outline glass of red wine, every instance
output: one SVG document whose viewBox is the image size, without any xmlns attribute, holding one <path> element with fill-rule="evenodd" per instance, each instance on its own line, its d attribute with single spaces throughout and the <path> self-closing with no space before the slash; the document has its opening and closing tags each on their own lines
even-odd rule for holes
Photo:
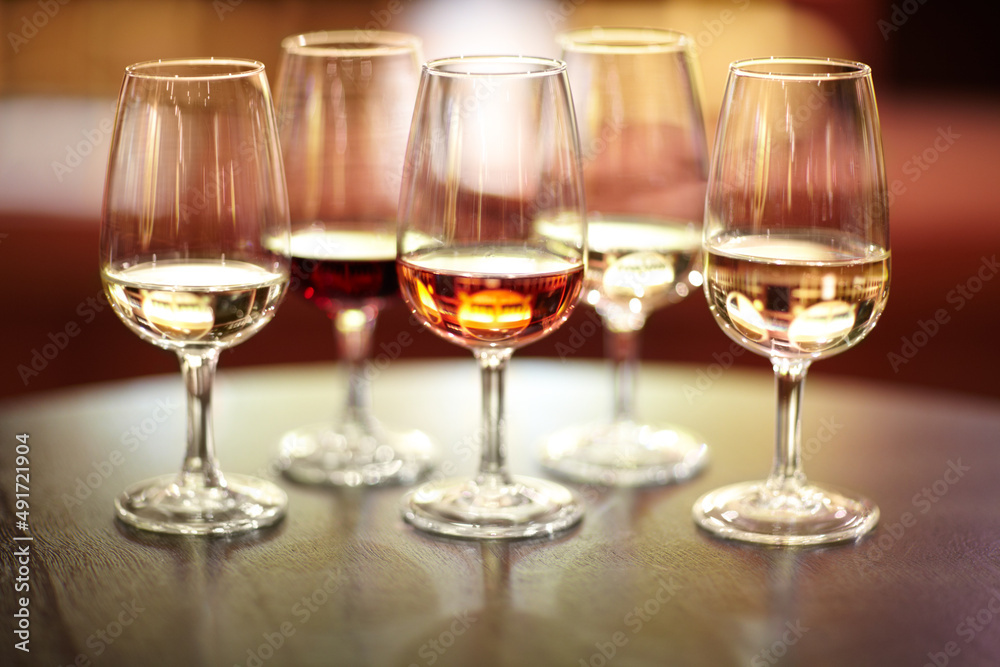
<svg viewBox="0 0 1000 667">
<path fill-rule="evenodd" d="M 403 297 L 417 318 L 435 333 L 473 353 L 482 372 L 483 414 L 480 471 L 471 477 L 428 482 L 406 494 L 401 508 L 405 520 L 420 530 L 464 538 L 514 538 L 549 535 L 575 525 L 583 516 L 582 504 L 574 492 L 550 481 L 510 475 L 507 469 L 503 409 L 504 371 L 513 351 L 547 335 L 563 323 L 579 299 L 586 260 L 586 223 L 579 143 L 564 62 L 542 58 L 483 56 L 434 60 L 424 64 L 408 147 L 399 208 L 398 267 Z"/>
<path fill-rule="evenodd" d="M 369 377 L 374 327 L 380 310 L 398 300 L 399 286 L 395 268 L 397 207 L 404 152 L 419 77 L 420 39 L 408 34 L 379 31 L 316 31 L 283 39 L 277 106 L 292 225 L 290 290 L 314 305 L 330 318 L 348 380 L 346 399 L 338 420 L 302 427 L 283 436 L 278 463 L 287 477 L 302 483 L 347 486 L 413 483 L 430 469 L 434 453 L 429 437 L 418 431 L 399 432 L 387 430 L 373 415 Z"/>
</svg>

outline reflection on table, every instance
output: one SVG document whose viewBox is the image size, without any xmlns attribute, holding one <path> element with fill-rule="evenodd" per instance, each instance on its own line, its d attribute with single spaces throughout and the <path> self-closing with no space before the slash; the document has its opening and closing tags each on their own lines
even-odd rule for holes
<svg viewBox="0 0 1000 667">
<path fill-rule="evenodd" d="M 640 416 L 688 425 L 707 436 L 712 458 L 704 474 L 683 485 L 630 491 L 578 486 L 588 505 L 582 526 L 555 539 L 486 543 L 431 538 L 403 524 L 396 508 L 404 488 L 329 491 L 278 481 L 290 496 L 289 517 L 275 528 L 233 539 L 178 538 L 137 532 L 113 520 L 112 498 L 130 482 L 174 470 L 183 453 L 184 409 L 180 379 L 171 375 L 41 394 L 0 404 L 5 446 L 0 449 L 4 591 L 12 591 L 18 566 L 13 550 L 30 544 L 30 600 L 30 654 L 17 651 L 9 637 L 0 648 L 0 663 L 22 665 L 487 665 L 921 665 L 948 657 L 952 664 L 996 664 L 1000 659 L 1000 634 L 992 624 L 1000 582 L 1000 515 L 995 511 L 999 470 L 1000 405 L 994 401 L 823 377 L 820 367 L 808 382 L 803 431 L 807 475 L 819 481 L 854 489 L 875 499 L 883 512 L 880 527 L 859 543 L 819 549 L 773 549 L 723 542 L 697 531 L 690 517 L 691 504 L 705 490 L 766 475 L 772 448 L 773 388 L 764 360 L 759 371 L 647 364 L 640 374 Z M 336 367 L 316 365 L 221 372 L 216 392 L 216 435 L 224 470 L 272 477 L 279 435 L 338 406 Z M 396 361 L 379 372 L 374 401 L 388 423 L 422 429 L 444 445 L 438 476 L 473 471 L 478 455 L 478 372 L 472 360 L 428 363 Z M 507 390 L 511 470 L 541 476 L 535 455 L 545 433 L 599 416 L 610 406 L 608 370 L 601 364 L 525 359 L 512 362 Z M 30 434 L 30 543 L 13 523 L 15 433 Z M 5 592 L 0 607 L 9 628 L 19 600 Z"/>
</svg>

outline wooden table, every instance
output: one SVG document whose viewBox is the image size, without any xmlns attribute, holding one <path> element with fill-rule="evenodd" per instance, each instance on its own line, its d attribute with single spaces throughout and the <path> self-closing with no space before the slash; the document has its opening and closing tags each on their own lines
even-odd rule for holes
<svg viewBox="0 0 1000 667">
<path fill-rule="evenodd" d="M 825 378 L 819 363 L 808 381 L 803 429 L 808 474 L 815 479 L 871 495 L 882 508 L 880 527 L 859 543 L 823 548 L 780 549 L 727 543 L 697 530 L 689 514 L 698 495 L 725 483 L 761 477 L 769 470 L 774 413 L 773 382 L 764 360 L 759 371 L 689 366 L 644 365 L 639 386 L 640 413 L 651 419 L 673 419 L 703 433 L 713 450 L 709 469 L 689 484 L 638 491 L 580 487 L 588 505 L 582 526 L 555 539 L 488 543 L 441 539 L 419 534 L 399 520 L 397 505 L 403 489 L 327 490 L 280 482 L 289 493 L 289 516 L 273 529 L 232 539 L 157 536 L 130 529 L 113 519 L 112 498 L 130 482 L 179 469 L 185 423 L 180 375 L 84 387 L 5 402 L 0 409 L 0 523 L 2 640 L 0 665 L 237 665 L 510 666 L 699 665 L 897 666 L 1000 665 L 1000 402 Z M 281 433 L 334 411 L 343 379 L 332 365 L 273 367 L 220 373 L 216 394 L 216 436 L 223 470 L 272 476 L 271 462 Z M 479 421 L 478 374 L 472 359 L 462 362 L 392 362 L 375 380 L 376 409 L 387 423 L 417 427 L 432 435 L 455 470 L 471 471 L 477 459 L 473 436 Z M 514 358 L 507 382 L 507 407 L 513 471 L 540 474 L 534 457 L 541 436 L 555 428 L 609 414 L 609 370 L 601 364 Z M 15 524 L 15 457 L 18 433 L 29 433 L 29 542 Z M 30 654 L 15 649 L 21 596 L 28 598 Z M 18 591 L 19 575 L 26 560 L 28 591 Z"/>
</svg>

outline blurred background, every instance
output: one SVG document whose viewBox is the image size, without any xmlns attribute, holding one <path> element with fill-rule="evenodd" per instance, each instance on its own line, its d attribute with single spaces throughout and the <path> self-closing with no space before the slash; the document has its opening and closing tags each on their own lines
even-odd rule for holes
<svg viewBox="0 0 1000 667">
<path fill-rule="evenodd" d="M 990 23 L 970 6 L 938 0 L 655 0 L 611 1 L 599 0 L 185 0 L 0 0 L 0 275 L 10 298 L 0 335 L 0 397 L 77 384 L 156 373 L 177 373 L 176 357 L 142 342 L 115 318 L 101 295 L 96 254 L 102 191 L 117 93 L 126 64 L 150 59 L 185 56 L 233 56 L 262 60 L 276 82 L 281 37 L 309 30 L 355 28 L 409 31 L 423 37 L 425 57 L 481 53 L 558 54 L 552 36 L 560 30 L 591 25 L 656 26 L 689 32 L 697 44 L 703 80 L 706 124 L 713 134 L 729 61 L 744 57 L 776 55 L 838 56 L 872 65 L 881 118 L 891 205 L 893 276 L 888 309 L 870 337 L 848 353 L 817 364 L 815 373 L 854 376 L 1000 397 L 1000 356 L 992 332 L 1000 302 L 1000 168 L 1000 69 L 983 55 L 983 45 L 993 43 Z M 713 321 L 700 291 L 682 303 L 655 313 L 645 327 L 643 358 L 690 363 L 713 375 L 730 362 L 770 371 L 766 360 L 747 353 L 732 357 L 732 344 Z M 335 360 L 329 321 L 315 308 L 290 297 L 273 322 L 249 342 L 224 353 L 222 367 Z M 602 333 L 591 310 L 581 307 L 557 333 L 518 352 L 518 356 L 595 359 L 602 355 Z M 414 341 L 401 357 L 468 356 L 467 352 L 413 327 L 401 303 L 380 317 L 376 346 L 396 340 L 401 330 L 412 331 Z"/>
</svg>

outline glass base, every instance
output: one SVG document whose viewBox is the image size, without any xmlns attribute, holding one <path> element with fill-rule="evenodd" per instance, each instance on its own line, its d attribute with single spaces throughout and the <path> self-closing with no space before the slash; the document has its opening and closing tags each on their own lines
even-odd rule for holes
<svg viewBox="0 0 1000 667">
<path fill-rule="evenodd" d="M 481 477 L 473 479 L 451 479 L 427 483 L 405 495 L 402 502 L 402 517 L 414 527 L 427 532 L 454 537 L 478 539 L 510 539 L 548 536 L 571 527 L 583 518 L 583 504 L 575 492 L 561 485 L 544 480 L 522 477 L 513 477 L 506 483 Z"/>
<path fill-rule="evenodd" d="M 701 471 L 707 460 L 708 448 L 703 439 L 694 434 L 672 427 L 657 427 L 625 421 L 610 424 L 576 427 L 557 432 L 547 440 L 542 453 L 542 465 L 546 470 L 576 482 L 613 486 L 630 487 L 667 484 L 687 480 Z"/>
<path fill-rule="evenodd" d="M 779 491 L 765 482 L 761 481 L 730 485 L 711 492 L 698 499 L 693 508 L 693 517 L 696 523 L 706 530 L 724 538 L 771 545 L 813 545 L 855 540 L 871 530 L 879 520 L 879 508 L 866 498 L 849 495 L 838 490 L 805 484 L 792 489 Z"/>
<path fill-rule="evenodd" d="M 350 487 L 416 483 L 431 469 L 434 459 L 434 448 L 429 438 L 421 432 L 389 433 L 376 426 L 354 432 L 350 429 L 340 432 L 329 425 L 323 424 L 303 428 L 286 434 L 281 440 L 278 464 L 285 476 L 299 483 Z"/>
<path fill-rule="evenodd" d="M 240 475 L 225 475 L 223 485 L 216 487 L 205 487 L 199 476 L 177 474 L 163 476 L 135 484 L 118 496 L 115 501 L 118 519 L 140 529 L 162 533 L 193 535 L 232 535 L 269 526 L 284 518 L 287 499 L 285 492 L 271 482 Z"/>
</svg>

